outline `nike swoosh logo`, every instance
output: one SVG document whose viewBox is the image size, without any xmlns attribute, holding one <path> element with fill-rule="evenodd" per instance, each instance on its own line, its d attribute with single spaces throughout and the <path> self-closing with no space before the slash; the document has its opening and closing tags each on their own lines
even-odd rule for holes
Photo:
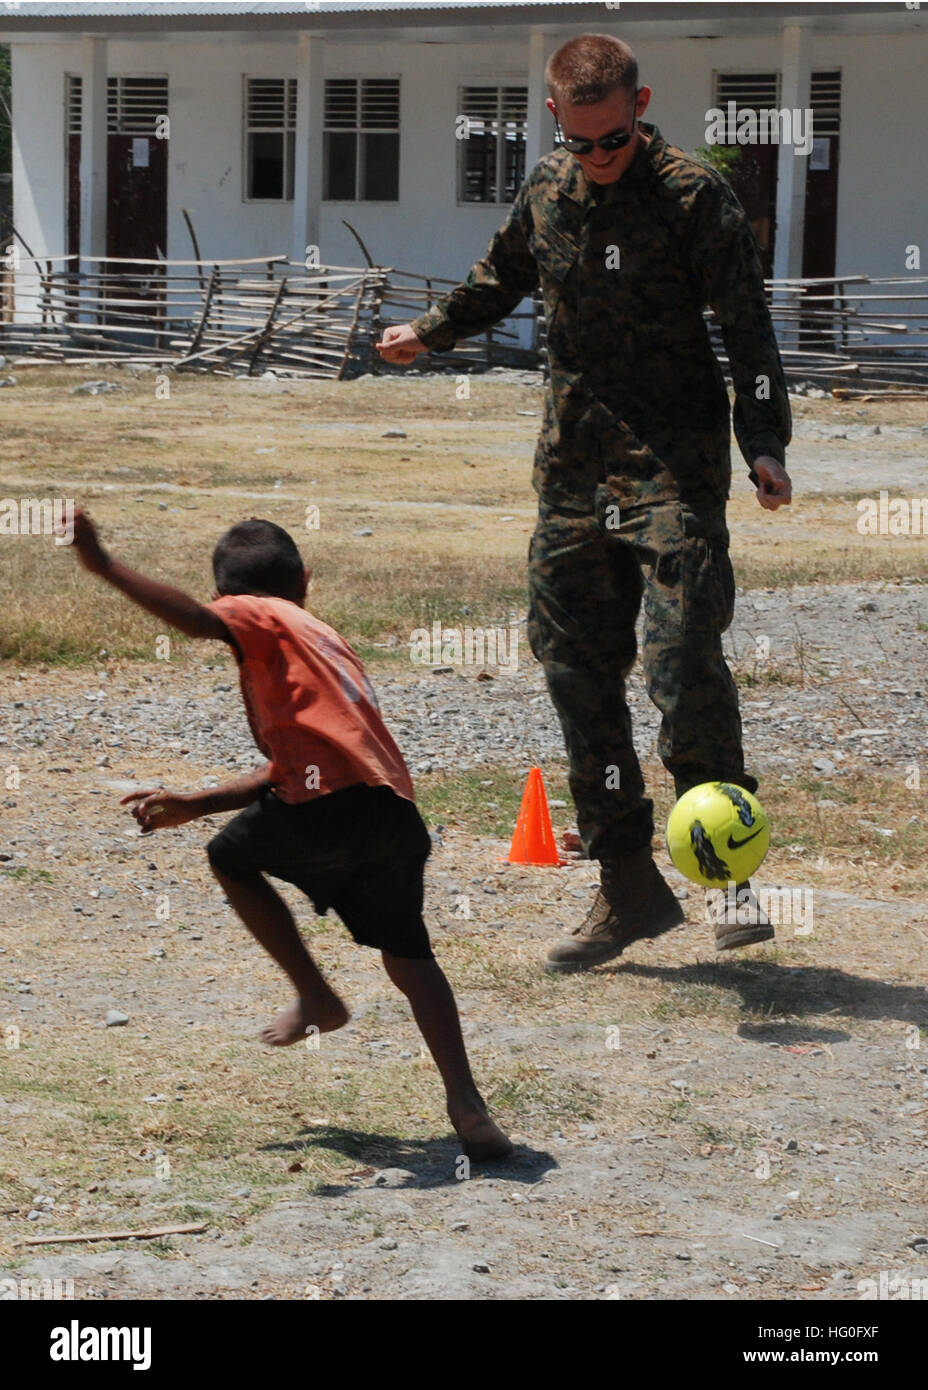
<svg viewBox="0 0 928 1390">
<path fill-rule="evenodd" d="M 737 849 L 748 843 L 763 831 L 763 826 L 751 835 L 740 841 L 734 841 L 730 834 L 727 843 L 729 848 L 733 850 Z"/>
</svg>

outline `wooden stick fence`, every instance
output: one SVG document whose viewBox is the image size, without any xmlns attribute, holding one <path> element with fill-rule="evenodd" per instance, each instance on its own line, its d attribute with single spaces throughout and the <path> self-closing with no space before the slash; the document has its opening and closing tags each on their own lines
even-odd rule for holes
<svg viewBox="0 0 928 1390">
<path fill-rule="evenodd" d="M 46 261 L 18 257 L 16 277 L 16 311 L 12 322 L 0 323 L 0 352 L 21 354 L 30 362 L 134 362 L 185 370 L 259 373 L 269 368 L 307 377 L 334 378 L 384 368 L 373 346 L 386 326 L 421 314 L 455 283 L 376 266 L 362 268 L 329 266 L 308 270 L 281 257 L 209 262 L 61 257 Z M 453 359 L 460 365 L 492 365 L 504 359 L 537 366 L 537 352 L 518 348 L 517 334 L 494 327 L 480 342 L 467 344 Z"/>
<path fill-rule="evenodd" d="M 366 371 L 388 371 L 373 347 L 388 324 L 405 322 L 425 312 L 457 282 L 382 266 L 328 266 L 310 269 L 279 256 L 206 262 L 64 257 L 38 259 L 16 255 L 3 264 L 0 351 L 34 362 L 137 362 L 185 370 L 256 374 L 270 368 L 301 376 L 336 379 Z M 839 387 L 840 393 L 928 391 L 928 277 L 872 277 L 863 275 L 824 279 L 768 281 L 772 315 L 787 376 Z M 536 294 L 528 310 L 509 319 L 532 321 L 532 348 L 521 348 L 518 333 L 495 326 L 480 338 L 465 341 L 451 354 L 431 354 L 429 360 L 465 370 L 502 364 L 538 367 L 545 358 L 545 324 L 541 296 Z M 727 365 L 724 341 L 711 313 L 708 325 L 721 361 Z"/>
<path fill-rule="evenodd" d="M 860 275 L 844 277 L 769 281 L 767 285 L 771 301 L 771 313 L 787 379 L 806 379 L 839 389 L 839 394 L 871 393 L 898 394 L 900 389 L 918 394 L 928 393 L 928 277 L 874 277 Z M 728 363 L 717 327 L 710 318 L 710 327 L 723 363 Z"/>
</svg>

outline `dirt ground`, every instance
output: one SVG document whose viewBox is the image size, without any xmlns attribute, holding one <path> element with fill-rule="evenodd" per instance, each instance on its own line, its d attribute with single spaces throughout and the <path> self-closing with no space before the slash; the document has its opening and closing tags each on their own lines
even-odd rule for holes
<svg viewBox="0 0 928 1390">
<path fill-rule="evenodd" d="M 558 831 L 570 824 L 559 733 L 539 670 L 526 651 L 515 674 L 423 673 L 372 632 L 373 672 L 386 714 L 410 763 L 435 842 L 428 872 L 427 923 L 458 998 L 478 1081 L 518 1147 L 512 1161 L 468 1169 L 442 1113 L 439 1080 L 376 957 L 354 946 L 334 916 L 317 920 L 288 888 L 318 958 L 354 1010 L 349 1025 L 314 1048 L 264 1049 L 256 1032 L 288 996 L 277 973 L 231 916 L 207 868 L 202 846 L 221 818 L 141 840 L 117 798 L 132 785 L 200 785 L 256 763 L 229 659 L 213 651 L 184 649 L 172 663 L 109 657 L 71 666 L 9 660 L 0 665 L 0 1029 L 0 1277 L 72 1279 L 76 1298 L 859 1300 L 883 1271 L 900 1280 L 928 1280 L 928 858 L 923 797 L 928 775 L 925 537 L 891 578 L 769 587 L 744 582 L 727 648 L 740 684 L 749 764 L 758 770 L 775 837 L 756 884 L 795 889 L 815 914 L 781 919 L 773 946 L 716 956 L 700 893 L 660 861 L 686 905 L 687 925 L 583 977 L 549 978 L 540 967 L 549 943 L 586 912 L 596 875 L 585 860 L 541 870 L 506 864 L 507 834 L 529 764 L 543 766 Z M 811 503 L 788 531 L 795 554 L 815 544 L 815 499 L 924 489 L 926 407 L 800 401 L 790 472 Z M 527 385 L 500 381 L 497 422 L 513 421 L 524 446 L 499 459 L 506 498 L 468 497 L 478 547 L 492 547 L 502 507 L 529 522 Z M 446 381 L 390 383 L 391 412 L 413 438 L 448 412 Z M 671 799 L 653 744 L 657 718 L 636 675 L 631 692 L 637 740 L 661 827 Z M 168 1223 L 203 1223 L 205 1230 L 157 1239 L 27 1247 L 29 1237 L 147 1228 Z M 731 510 L 746 554 L 764 520 L 739 478 Z M 5 464 L 4 496 L 35 478 L 38 462 L 24 451 Z M 318 395 L 319 430 L 337 427 L 338 392 Z M 430 524 L 404 490 L 390 504 L 420 531 Z M 373 514 L 380 496 L 358 471 L 345 483 Z M 56 444 L 46 469 L 63 479 L 68 459 Z M 133 498 L 153 479 L 128 480 Z M 106 458 L 105 420 L 95 447 Z"/>
</svg>

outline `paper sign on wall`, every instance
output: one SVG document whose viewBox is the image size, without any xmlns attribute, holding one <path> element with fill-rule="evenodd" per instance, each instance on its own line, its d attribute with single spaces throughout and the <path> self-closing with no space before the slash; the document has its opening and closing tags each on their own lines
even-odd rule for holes
<svg viewBox="0 0 928 1390">
<path fill-rule="evenodd" d="M 132 143 L 132 156 L 133 168 L 148 168 L 150 164 L 149 153 L 149 141 L 147 137 L 134 137 Z"/>
</svg>

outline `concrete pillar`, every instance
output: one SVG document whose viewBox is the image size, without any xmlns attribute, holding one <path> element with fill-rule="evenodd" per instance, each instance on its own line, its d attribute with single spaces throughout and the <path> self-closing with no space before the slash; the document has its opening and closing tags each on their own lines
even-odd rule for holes
<svg viewBox="0 0 928 1390">
<path fill-rule="evenodd" d="M 322 196 L 323 156 L 324 82 L 322 69 L 323 53 L 323 40 L 307 33 L 299 33 L 297 43 L 297 87 L 294 188 L 291 259 L 301 265 L 305 263 L 308 247 L 319 247 L 319 258 L 323 264 L 330 258 L 320 244 L 320 205 Z"/>
<path fill-rule="evenodd" d="M 802 266 L 806 180 L 809 156 L 795 154 L 795 144 L 781 144 L 778 149 L 775 245 L 773 279 L 797 278 L 801 276 Z M 786 24 L 783 29 L 780 104 L 781 108 L 807 110 L 811 109 L 811 30 L 803 24 Z M 774 293 L 775 301 L 789 302 L 790 296 Z"/>
<path fill-rule="evenodd" d="M 545 106 L 547 92 L 544 81 L 544 68 L 548 57 L 555 49 L 550 37 L 539 31 L 531 30 L 529 35 L 528 56 L 528 98 L 526 140 L 526 170 L 530 170 L 539 159 L 553 148 L 553 119 Z"/>
<path fill-rule="evenodd" d="M 80 236 L 80 253 L 82 257 L 105 256 L 107 233 L 107 39 L 85 35 L 82 42 L 82 104 L 80 181 L 81 193 Z M 99 270 L 100 266 L 83 266 L 84 271 Z"/>
</svg>

